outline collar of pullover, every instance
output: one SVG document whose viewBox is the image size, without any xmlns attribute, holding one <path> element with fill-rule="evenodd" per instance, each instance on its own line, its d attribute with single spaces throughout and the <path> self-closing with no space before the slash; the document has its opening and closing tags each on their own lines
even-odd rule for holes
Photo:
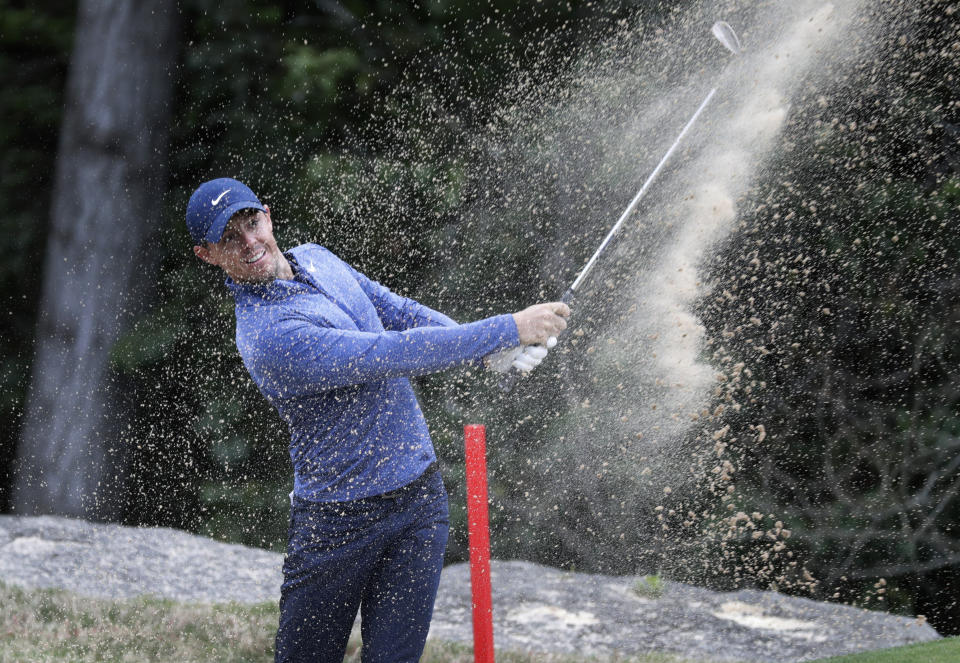
<svg viewBox="0 0 960 663">
<path fill-rule="evenodd" d="M 293 252 L 284 252 L 284 256 L 289 260 L 294 273 L 294 280 L 275 279 L 269 282 L 252 284 L 235 282 L 230 277 L 226 278 L 225 284 L 233 293 L 238 302 L 254 299 L 270 301 L 279 301 L 298 294 L 312 292 L 313 290 L 305 281 L 313 281 L 307 276 L 306 280 L 303 268 L 299 265 Z"/>
</svg>

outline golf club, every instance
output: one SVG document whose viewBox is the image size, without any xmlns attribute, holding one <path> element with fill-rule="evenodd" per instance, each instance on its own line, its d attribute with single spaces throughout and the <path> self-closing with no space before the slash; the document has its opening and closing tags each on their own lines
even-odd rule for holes
<svg viewBox="0 0 960 663">
<path fill-rule="evenodd" d="M 681 131 L 665 154 L 606 236 L 598 248 L 563 295 L 560 301 L 570 304 L 578 288 L 590 273 L 598 259 L 627 218 L 633 213 L 648 190 L 686 135 L 716 94 L 718 87 L 713 87 Z M 723 21 L 718 21 L 711 27 L 711 32 L 725 48 L 735 55 L 739 54 L 742 50 L 740 42 L 731 26 Z M 500 386 L 503 391 L 508 392 L 512 390 L 522 372 L 513 368 L 501 381 Z M 545 346 L 550 349 L 556 345 L 556 337 L 551 337 Z"/>
</svg>

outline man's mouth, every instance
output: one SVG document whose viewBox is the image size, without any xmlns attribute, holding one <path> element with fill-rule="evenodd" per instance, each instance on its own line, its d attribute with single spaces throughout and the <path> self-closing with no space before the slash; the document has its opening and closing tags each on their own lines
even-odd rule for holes
<svg viewBox="0 0 960 663">
<path fill-rule="evenodd" d="M 245 259 L 244 262 L 248 264 L 251 264 L 256 262 L 263 258 L 266 253 L 266 249 L 264 248 L 256 255 L 249 259 Z"/>
</svg>

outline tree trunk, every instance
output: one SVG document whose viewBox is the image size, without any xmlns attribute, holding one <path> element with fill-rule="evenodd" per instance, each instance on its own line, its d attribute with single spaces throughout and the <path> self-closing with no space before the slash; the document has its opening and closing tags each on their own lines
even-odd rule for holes
<svg viewBox="0 0 960 663">
<path fill-rule="evenodd" d="M 60 142 L 31 382 L 15 468 L 12 508 L 19 514 L 52 513 L 98 519 L 111 519 L 122 509 L 116 498 L 123 481 L 123 450 L 117 435 L 122 422 L 110 362 L 110 350 L 154 289 L 156 261 L 147 243 L 159 227 L 166 174 L 166 151 L 176 51 L 176 0 L 80 0 Z"/>
</svg>

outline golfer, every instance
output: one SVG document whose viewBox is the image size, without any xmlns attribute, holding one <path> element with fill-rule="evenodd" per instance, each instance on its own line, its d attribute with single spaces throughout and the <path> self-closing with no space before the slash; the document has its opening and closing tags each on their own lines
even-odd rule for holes
<svg viewBox="0 0 960 663">
<path fill-rule="evenodd" d="M 419 661 L 428 631 L 449 529 L 447 499 L 426 423 L 408 378 L 481 361 L 494 370 L 532 370 L 547 352 L 541 345 L 565 328 L 569 309 L 564 303 L 547 303 L 461 325 L 419 303 L 397 295 L 358 272 L 320 245 L 306 244 L 281 252 L 273 235 L 270 211 L 245 184 L 223 177 L 200 185 L 189 200 L 186 219 L 197 257 L 224 270 L 236 303 L 236 344 L 251 378 L 289 426 L 294 480 L 287 552 L 284 565 L 275 660 L 322 663 L 342 662 L 354 618 L 361 611 L 363 663 Z"/>
</svg>

